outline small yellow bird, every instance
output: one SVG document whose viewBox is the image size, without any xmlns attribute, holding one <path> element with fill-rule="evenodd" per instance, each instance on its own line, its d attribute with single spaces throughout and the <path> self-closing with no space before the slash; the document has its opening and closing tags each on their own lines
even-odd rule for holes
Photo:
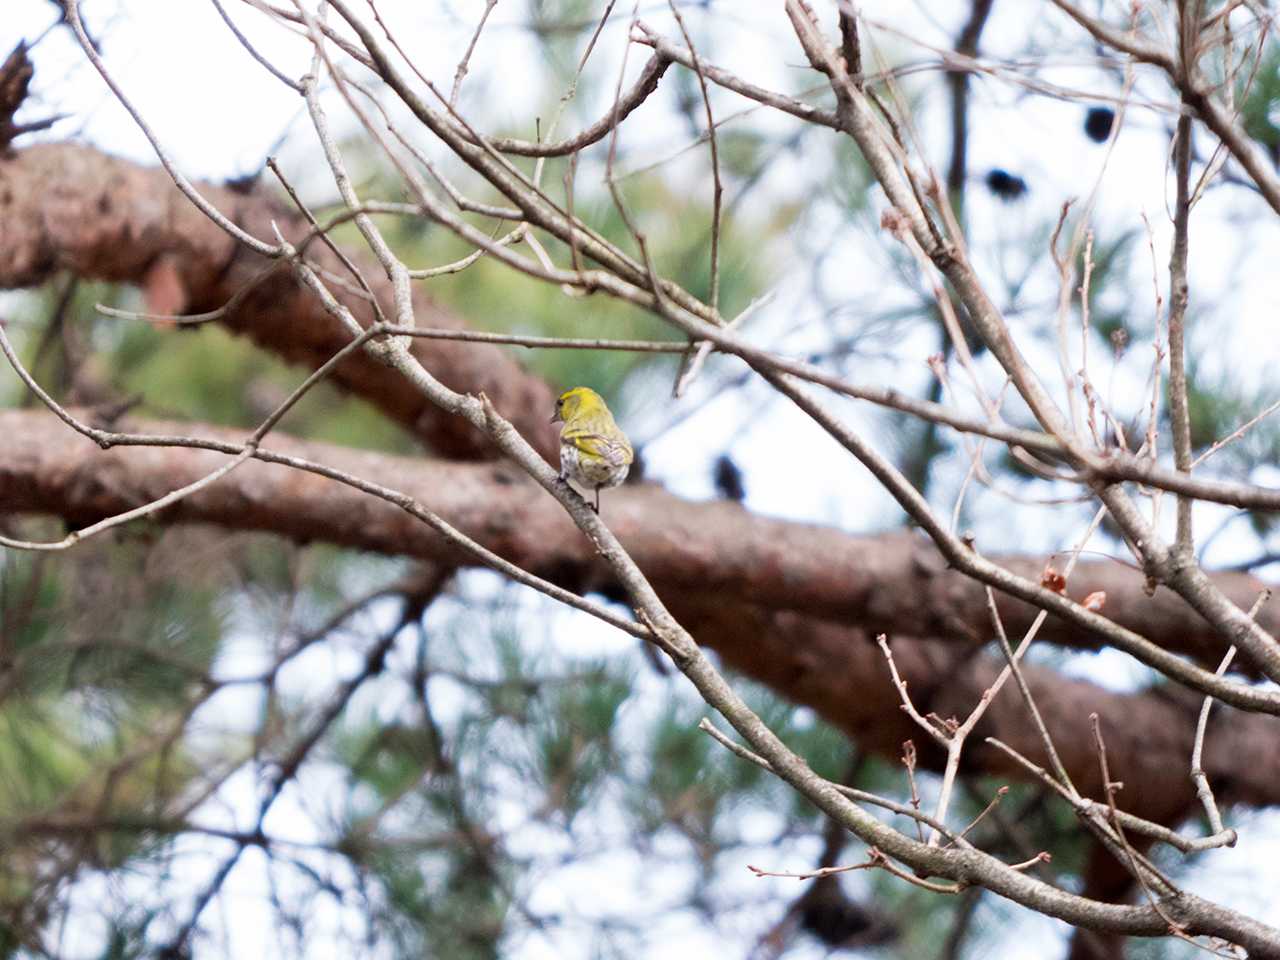
<svg viewBox="0 0 1280 960">
<path fill-rule="evenodd" d="M 615 487 L 625 480 L 633 460 L 633 450 L 626 436 L 617 425 L 603 398 L 590 388 L 580 386 L 570 389 L 558 397 L 552 422 L 563 422 L 561 433 L 561 478 L 573 480 L 586 489 L 595 491 L 594 511 L 599 512 L 599 493 L 601 489 Z"/>
</svg>

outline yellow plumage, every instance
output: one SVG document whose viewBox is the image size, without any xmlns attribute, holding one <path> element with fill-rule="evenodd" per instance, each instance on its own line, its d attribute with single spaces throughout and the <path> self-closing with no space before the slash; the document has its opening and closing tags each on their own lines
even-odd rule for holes
<svg viewBox="0 0 1280 960">
<path fill-rule="evenodd" d="M 562 394 L 556 401 L 556 411 L 551 422 L 564 421 L 561 433 L 561 476 L 595 492 L 594 510 L 599 511 L 599 490 L 619 485 L 625 480 L 633 459 L 632 447 L 599 394 L 587 387 L 575 387 Z"/>
</svg>

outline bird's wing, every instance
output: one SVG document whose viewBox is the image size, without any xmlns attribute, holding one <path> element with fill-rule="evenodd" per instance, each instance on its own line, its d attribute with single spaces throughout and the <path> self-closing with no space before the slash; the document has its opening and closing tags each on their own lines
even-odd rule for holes
<svg viewBox="0 0 1280 960">
<path fill-rule="evenodd" d="M 581 433 L 568 433 L 562 438 L 583 453 L 604 459 L 614 467 L 632 463 L 633 453 L 629 444 L 625 439 L 608 437 L 598 433 L 583 432 Z"/>
</svg>

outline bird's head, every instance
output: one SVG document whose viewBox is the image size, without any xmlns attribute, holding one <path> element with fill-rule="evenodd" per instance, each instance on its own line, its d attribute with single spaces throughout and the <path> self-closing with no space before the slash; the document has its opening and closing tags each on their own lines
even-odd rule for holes
<svg viewBox="0 0 1280 960">
<path fill-rule="evenodd" d="M 600 395 L 588 387 L 579 386 L 566 391 L 557 398 L 555 412 L 550 422 L 567 422 L 601 412 L 608 412 L 607 405 Z"/>
</svg>

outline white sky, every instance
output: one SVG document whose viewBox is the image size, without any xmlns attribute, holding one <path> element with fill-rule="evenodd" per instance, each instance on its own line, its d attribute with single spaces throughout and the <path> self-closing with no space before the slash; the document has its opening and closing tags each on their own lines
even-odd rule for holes
<svg viewBox="0 0 1280 960">
<path fill-rule="evenodd" d="M 228 178 L 255 171 L 286 130 L 291 134 L 281 156 L 304 180 L 316 161 L 297 97 L 250 60 L 207 2 L 163 0 L 84 0 L 85 16 L 104 44 L 105 61 L 186 174 L 194 178 Z M 970 191 L 969 226 L 975 246 L 997 239 L 1016 250 L 1037 223 L 1067 199 L 1089 195 L 1105 153 L 1079 135 L 1080 105 L 1026 96 L 1008 84 L 975 79 L 970 169 L 975 180 L 996 165 L 1026 178 L 1032 192 L 1027 205 L 1005 207 L 976 186 Z M 731 449 L 746 475 L 752 509 L 864 531 L 897 525 L 899 515 L 885 493 L 807 418 L 776 402 Z M 1242 385 L 1269 384 L 1278 358 L 1273 321 L 1280 296 L 1274 265 L 1280 252 L 1280 224 L 1240 226 L 1240 213 L 1255 202 L 1239 190 L 1218 190 L 1198 206 L 1192 258 L 1193 304 L 1223 304 L 1241 348 L 1214 352 Z M 1099 237 L 1151 223 L 1159 283 L 1164 291 L 1169 231 L 1166 207 L 1164 115 L 1133 109 L 1098 198 Z M 73 114 L 49 138 L 74 134 L 111 152 L 151 163 L 153 150 L 61 29 L 36 49 L 36 89 L 49 107 Z M 544 102 L 534 84 L 509 83 L 510 76 L 537 72 L 538 47 L 524 29 L 523 4 L 500 2 L 472 60 L 461 103 L 495 129 L 525 129 Z M 710 397 L 715 380 L 708 376 L 685 402 L 704 409 L 646 451 L 653 474 L 684 496 L 710 496 L 707 464 L 761 395 Z M 776 5 L 722 4 L 711 59 L 764 86 L 791 91 L 814 81 L 794 43 L 776 53 L 788 29 Z M 1243 847 L 1204 856 L 1189 886 L 1279 924 L 1280 906 L 1268 892 L 1280 888 L 1280 817 L 1253 813 Z M 447 88 L 481 4 L 384 0 L 378 6 L 440 85 Z M 1082 527 L 1077 515 L 1039 510 L 1034 523 L 1009 523 L 1009 502 L 998 494 L 977 490 L 968 494 L 969 524 L 993 540 L 986 548 L 1057 549 L 1070 543 Z M 878 306 L 884 281 L 883 237 L 840 226 L 830 214 L 832 258 L 822 280 L 835 296 L 853 305 Z M 263 873 L 246 868 L 232 877 L 227 935 L 237 957 L 262 955 L 269 915 L 261 900 Z M 890 20 L 915 42 L 948 46 L 962 5 L 882 0 L 861 5 L 867 18 Z M 1049 48 L 1064 25 L 1050 14 L 1027 21 L 1024 4 L 998 4 L 982 45 L 992 55 L 1022 50 L 1029 35 Z M 304 46 L 264 26 L 259 15 L 232 0 L 227 7 L 266 57 L 296 76 L 309 61 Z M 857 380 L 924 384 L 932 344 L 907 342 L 889 356 L 865 360 Z M 816 312 L 803 276 L 793 274 L 780 285 L 775 305 L 753 320 L 748 330 L 763 339 Z M 692 918 L 679 914 L 656 938 L 652 956 L 719 954 L 725 946 Z M 53 19 L 53 5 L 37 0 L 9 0 L 0 23 L 0 53 L 21 38 L 34 39 Z M 628 145 L 680 146 L 688 137 L 681 124 L 647 106 L 624 128 Z M 1144 675 L 1123 655 L 1072 657 L 1068 670 L 1120 689 L 1139 685 Z M 921 123 L 936 163 L 946 159 L 936 78 L 928 78 L 936 97 L 925 104 Z M 635 399 L 633 430 L 644 433 L 671 411 L 665 390 Z M 1038 945 L 1060 932 L 1052 922 L 1019 913 L 1030 940 L 1008 937 L 999 957 L 1022 957 L 1020 942 Z M 1100 90 L 1096 71 L 1066 61 L 1041 74 L 1056 83 Z M 778 160 L 766 196 L 785 198 L 793 181 L 803 183 L 802 158 Z M 1141 378 L 1123 370 L 1112 380 L 1112 401 L 1126 412 L 1141 404 Z M 575 957 L 581 944 L 530 940 L 519 957 Z M 593 60 L 615 72 L 623 28 L 607 29 Z M 854 425 L 888 440 L 879 417 L 852 403 L 840 407 Z M 1245 537 L 1223 537 L 1213 558 L 1221 562 L 1246 556 L 1255 545 Z M 666 36 L 679 36 L 663 3 L 649 3 L 641 15 Z M 609 865 L 619 890 L 643 883 L 645 865 Z M 928 57 L 903 39 L 880 34 L 885 56 Z M 697 150 L 678 163 L 694 183 L 705 183 L 705 156 Z M 960 478 L 943 475 L 933 496 L 949 512 Z M 789 121 L 758 110 L 745 122 L 771 130 L 793 129 Z M 1151 266 L 1139 256 L 1134 277 L 1150 307 Z M 778 458 L 776 445 L 759 440 L 783 436 L 804 458 Z M 1204 505 L 1198 515 L 1202 530 L 1211 529 L 1227 511 Z M 1192 344 L 1217 346 L 1219 329 L 1192 330 Z M 600 630 L 574 620 L 572 650 Z M 717 114 L 742 108 L 743 102 L 716 90 Z M 1032 305 L 1054 294 L 1042 278 L 1029 286 Z M 1044 325 L 1052 313 L 1029 310 L 1015 324 Z M 299 669 L 342 672 L 341 655 L 322 653 L 334 661 Z M 593 651 L 618 649 L 617 638 L 600 636 L 586 646 Z M 588 868 L 573 882 L 599 890 L 599 876 Z M 597 109 L 607 102 L 607 88 L 582 93 Z M 252 784 L 230 784 L 228 798 L 249 797 Z M 630 61 L 633 73 L 648 53 L 636 47 Z M 803 335 L 787 342 L 788 349 L 805 350 Z M 805 227 L 825 226 L 818 213 Z M 1139 87 L 1158 95 L 1158 83 Z"/>
</svg>

